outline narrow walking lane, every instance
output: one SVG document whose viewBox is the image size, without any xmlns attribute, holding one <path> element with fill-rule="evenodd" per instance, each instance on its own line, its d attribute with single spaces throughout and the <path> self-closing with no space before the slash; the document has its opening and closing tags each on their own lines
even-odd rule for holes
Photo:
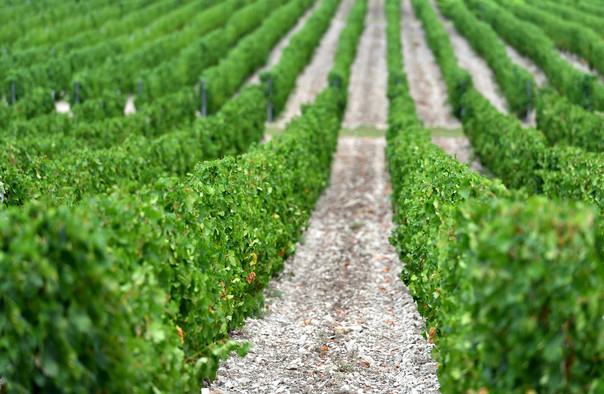
<svg viewBox="0 0 604 394">
<path fill-rule="evenodd" d="M 253 348 L 245 358 L 231 358 L 222 364 L 212 390 L 225 393 L 356 393 L 360 392 L 399 393 L 436 393 L 439 387 L 436 375 L 436 363 L 429 357 L 432 346 L 423 337 L 424 322 L 417 311 L 417 305 L 400 279 L 401 264 L 388 238 L 393 227 L 388 195 L 390 191 L 384 160 L 385 138 L 347 138 L 340 138 L 329 187 L 319 201 L 303 240 L 295 254 L 285 264 L 285 271 L 278 280 L 273 280 L 266 291 L 268 314 L 262 319 L 249 319 L 243 329 L 232 336 L 235 340 L 252 342 Z"/>
<path fill-rule="evenodd" d="M 422 23 L 416 16 L 410 0 L 403 0 L 401 6 L 401 38 L 403 53 L 404 70 L 408 77 L 410 93 L 415 103 L 418 116 L 427 128 L 437 126 L 445 128 L 461 127 L 461 122 L 452 115 L 452 108 L 448 103 L 448 92 L 442 74 L 434 56 L 428 45 Z"/>
<path fill-rule="evenodd" d="M 386 47 L 386 21 L 384 0 L 369 0 L 367 15 L 365 21 L 365 27 L 357 49 L 357 55 L 352 66 L 348 91 L 348 103 L 343 122 L 343 128 L 355 128 L 366 125 L 372 126 L 382 130 L 387 128 L 388 113 Z"/>
<path fill-rule="evenodd" d="M 327 78 L 329 71 L 333 66 L 335 52 L 338 46 L 338 42 L 341 32 L 345 26 L 347 17 L 354 3 L 354 0 L 341 0 L 341 2 L 335 16 L 332 20 L 329 28 L 321 40 L 319 46 L 316 50 L 310 63 L 298 77 L 296 81 L 296 87 L 290 95 L 283 111 L 275 123 L 279 127 L 283 127 L 295 117 L 300 115 L 302 105 L 312 102 L 315 98 L 327 85 Z"/>
</svg>

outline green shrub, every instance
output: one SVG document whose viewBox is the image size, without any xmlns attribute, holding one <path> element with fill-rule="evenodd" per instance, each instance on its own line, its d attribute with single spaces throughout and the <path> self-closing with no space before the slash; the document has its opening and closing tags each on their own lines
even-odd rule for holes
<svg viewBox="0 0 604 394">
<path fill-rule="evenodd" d="M 596 243 L 594 227 L 599 219 L 595 211 L 579 204 L 559 205 L 542 197 L 531 197 L 525 201 L 493 199 L 489 202 L 464 204 L 455 215 L 458 251 L 443 262 L 443 277 L 451 291 L 442 304 L 442 335 L 437 345 L 443 362 L 439 372 L 442 390 L 456 392 L 485 387 L 492 393 L 527 392 L 601 392 L 604 388 L 601 372 L 604 368 L 604 295 L 602 288 L 604 269 L 601 239 Z"/>
<path fill-rule="evenodd" d="M 558 95 L 552 91 L 548 90 L 543 92 L 539 95 L 537 109 L 537 127 L 544 133 L 550 144 L 576 146 L 591 152 L 604 152 L 604 118 L 594 113 L 585 110 L 579 106 L 573 104 L 562 96 Z"/>
</svg>

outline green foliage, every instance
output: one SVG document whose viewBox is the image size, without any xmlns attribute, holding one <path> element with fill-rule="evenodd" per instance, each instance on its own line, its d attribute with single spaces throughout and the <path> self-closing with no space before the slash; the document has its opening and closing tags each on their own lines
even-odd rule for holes
<svg viewBox="0 0 604 394">
<path fill-rule="evenodd" d="M 542 91 L 538 99 L 537 112 L 537 127 L 544 133 L 550 144 L 554 145 L 569 146 L 575 146 L 591 152 L 604 152 L 604 118 L 594 113 L 585 110 L 579 106 L 573 104 L 566 99 L 552 91 Z"/>
<path fill-rule="evenodd" d="M 7 381 L 9 391 L 22 392 L 50 391 L 79 392 L 95 391 L 102 387 L 111 392 L 130 390 L 145 392 L 161 387 L 162 380 L 178 378 L 183 363 L 174 326 L 167 325 L 163 320 L 166 296 L 158 285 L 158 279 L 146 263 L 138 267 L 116 259 L 108 250 L 106 233 L 100 231 L 99 217 L 90 216 L 83 208 L 75 215 L 65 208 L 52 209 L 37 203 L 27 207 L 3 212 L 0 218 L 0 284 L 0 370 Z M 135 244 L 134 234 L 116 231 L 116 235 L 127 235 L 121 242 Z M 132 219 L 126 212 L 119 219 Z M 171 334 L 159 340 L 166 331 Z M 118 270 L 123 273 L 121 277 L 115 276 Z"/>
<path fill-rule="evenodd" d="M 553 14 L 543 11 L 533 5 L 526 4 L 524 1 L 504 2 L 501 0 L 496 0 L 505 7 L 510 10 L 518 17 L 534 24 L 544 31 L 553 41 L 557 47 L 567 50 L 588 61 L 589 65 L 604 75 L 604 43 L 601 36 L 597 33 L 585 26 L 584 18 L 577 22 L 569 21 L 561 15 L 557 13 Z"/>
<path fill-rule="evenodd" d="M 541 180 L 535 176 L 535 171 L 541 168 L 539 161 L 541 153 L 546 149 L 546 141 L 542 134 L 533 128 L 524 128 L 518 120 L 502 114 L 495 108 L 481 95 L 475 89 L 465 95 L 463 100 L 466 110 L 463 120 L 464 131 L 481 158 L 481 162 L 497 176 L 503 180 L 505 184 L 512 188 L 526 187 L 531 193 L 538 193 L 541 189 Z"/>
<path fill-rule="evenodd" d="M 299 17 L 313 4 L 314 0 L 295 0 L 284 5 L 285 0 L 272 0 L 273 7 L 282 6 L 268 16 L 257 30 L 238 41 L 236 47 L 229 52 L 226 58 L 222 59 L 219 64 L 204 71 L 200 78 L 206 82 L 208 106 L 208 113 L 216 113 L 224 104 L 237 90 L 245 80 L 252 72 L 265 63 L 272 48 L 287 31 L 294 26 Z"/>
<path fill-rule="evenodd" d="M 76 72 L 83 72 L 73 82 L 79 81 L 86 76 L 90 76 L 90 85 L 83 83 L 80 90 L 81 99 L 90 98 L 90 89 L 95 89 L 99 94 L 108 87 L 104 86 L 100 74 L 94 70 L 98 68 L 100 63 L 105 61 L 109 64 L 120 54 L 137 49 L 146 53 L 146 49 L 138 49 L 154 39 L 166 42 L 172 42 L 160 37 L 181 27 L 190 19 L 192 14 L 198 13 L 216 0 L 196 0 L 175 9 L 173 4 L 166 15 L 158 15 L 157 11 L 148 14 L 146 19 L 138 20 L 136 25 L 127 25 L 119 37 L 85 46 L 75 50 L 67 50 L 56 55 L 52 54 L 42 61 L 34 64 L 24 62 L 10 68 L 2 84 L 3 93 L 9 98 L 11 82 L 15 82 L 20 98 L 24 99 L 36 87 L 45 88 L 49 93 L 52 89 L 56 92 L 73 90 L 72 78 Z M 120 72 L 114 72 L 113 79 L 128 70 L 120 70 Z M 71 95 L 72 102 L 75 95 Z M 153 29 L 148 25 L 152 23 Z M 14 63 L 16 58 L 11 58 Z"/>
<path fill-rule="evenodd" d="M 600 392 L 604 387 L 600 372 L 604 367 L 603 353 L 604 349 L 604 294 L 601 289 L 604 278 L 604 240 L 601 221 L 594 209 L 578 203 L 562 203 L 541 197 L 528 197 L 524 191 L 508 192 L 499 180 L 491 181 L 468 169 L 430 142 L 430 134 L 419 124 L 405 81 L 400 81 L 402 66 L 399 55 L 389 53 L 389 126 L 386 151 L 393 185 L 394 230 L 391 241 L 404 264 L 402 278 L 418 303 L 418 310 L 426 319 L 428 338 L 436 345 L 433 355 L 439 363 L 438 374 L 442 392 L 485 392 L 498 393 L 521 392 Z M 471 89 L 462 99 L 469 117 L 494 119 L 484 122 L 482 131 L 512 126 L 517 120 L 490 112 L 491 105 Z M 398 26 L 399 1 L 388 0 L 387 5 L 389 11 L 387 35 L 389 48 L 398 48 L 400 37 L 398 30 L 389 26 Z"/>
<path fill-rule="evenodd" d="M 557 146 L 541 152 L 541 166 L 544 168 L 536 173 L 543 180 L 543 194 L 562 198 L 566 200 L 581 200 L 593 203 L 599 208 L 600 212 L 604 212 L 604 158 L 600 153 L 586 152 L 579 148 Z"/>
<path fill-rule="evenodd" d="M 602 24 L 601 16 L 604 16 L 604 12 L 599 16 L 593 14 L 595 10 L 586 11 L 578 2 L 572 5 L 564 4 L 564 1 L 541 0 L 536 4 L 538 8 L 567 21 L 578 23 L 588 28 L 593 30 L 601 36 L 604 36 L 604 24 Z M 599 8 L 603 11 L 604 11 L 604 8 Z"/>
<path fill-rule="evenodd" d="M 448 37 L 429 2 L 422 0 L 413 0 L 416 12 L 424 24 L 429 45 L 433 49 L 446 81 L 455 81 L 447 84 L 449 94 L 462 110 L 458 114 L 463 123 L 464 131 L 484 164 L 511 188 L 525 188 L 530 193 L 544 193 L 549 196 L 594 202 L 602 210 L 602 184 L 604 184 L 604 165 L 600 156 L 588 153 L 583 155 L 571 149 L 558 148 L 554 150 L 548 147 L 546 138 L 535 128 L 524 128 L 518 119 L 502 114 L 472 87 L 460 90 L 460 86 L 456 79 L 458 66 Z"/>
<path fill-rule="evenodd" d="M 141 185 L 152 183 L 160 176 L 178 175 L 183 176 L 199 161 L 213 159 L 224 155 L 243 153 L 252 143 L 261 140 L 266 116 L 266 103 L 263 92 L 256 86 L 250 86 L 213 117 L 200 118 L 186 128 L 166 134 L 151 140 L 141 136 L 130 136 L 118 145 L 99 150 L 91 149 L 80 150 L 77 155 L 70 155 L 60 160 L 53 161 L 44 156 L 30 156 L 27 151 L 21 151 L 18 146 L 6 152 L 8 162 L 1 164 L 3 170 L 0 178 L 5 186 L 4 205 L 19 205 L 29 200 L 50 196 L 59 204 L 77 204 L 83 197 L 109 192 L 115 187 L 125 187 L 135 190 Z"/>
<path fill-rule="evenodd" d="M 121 391 L 157 391 L 179 392 L 197 390 L 203 378 L 213 378 L 221 358 L 236 350 L 243 356 L 247 348 L 228 340 L 228 331 L 241 325 L 244 319 L 262 306 L 261 291 L 291 252 L 327 179 L 343 111 L 343 91 L 328 88 L 304 112 L 303 116 L 294 120 L 283 135 L 243 156 L 199 164 L 183 183 L 171 177 L 159 180 L 152 190 L 143 189 L 136 196 L 119 193 L 89 200 L 73 210 L 48 208 L 36 203 L 6 210 L 0 218 L 1 275 L 0 344 L 0 363 L 9 386 L 26 390 Z M 43 301 L 31 302 L 42 294 Z"/>
<path fill-rule="evenodd" d="M 83 17 L 93 10 L 98 11 L 98 19 L 88 20 L 89 27 L 101 23 L 108 18 L 116 17 L 111 13 L 116 7 L 106 7 L 112 3 L 108 0 L 101 0 L 92 2 L 80 3 L 67 3 L 55 1 L 50 8 L 47 2 L 43 3 L 35 2 L 4 2 L 0 9 L 0 16 L 5 20 L 13 22 L 4 28 L 0 34 L 0 41 L 8 45 L 9 49 L 27 47 L 44 44 L 39 40 L 45 38 L 40 32 L 46 32 L 46 26 L 50 30 L 45 36 L 49 35 L 51 27 L 54 35 L 61 31 L 62 22 L 68 21 L 73 24 L 74 18 L 81 22 L 91 18 Z M 141 5 L 142 1 L 133 4 L 133 9 Z M 63 37 L 51 37 L 57 41 Z M 104 14 L 109 11 L 109 15 Z"/>
<path fill-rule="evenodd" d="M 15 119 L 30 119 L 42 114 L 48 113 L 55 110 L 55 104 L 51 92 L 43 88 L 37 87 L 32 87 L 32 89 L 27 100 L 18 100 L 10 109 L 11 111 L 10 118 Z"/>
<path fill-rule="evenodd" d="M 548 147 L 546 138 L 535 128 L 524 128 L 518 120 L 501 114 L 483 97 L 474 90 L 467 93 L 464 97 L 466 112 L 463 118 L 464 131 L 468 136 L 484 164 L 497 176 L 512 188 L 525 188 L 531 193 L 538 193 L 570 200 L 581 200 L 593 203 L 604 211 L 604 160 L 599 153 L 586 152 L 581 149 L 561 146 Z"/>
<path fill-rule="evenodd" d="M 466 4 L 478 18 L 490 24 L 495 31 L 507 42 L 521 53 L 531 58 L 544 71 L 550 84 L 561 94 L 567 97 L 570 101 L 587 109 L 604 109 L 604 87 L 594 75 L 586 74 L 576 69 L 559 55 L 554 44 L 539 27 L 528 22 L 519 19 L 506 9 L 498 5 L 492 0 L 464 0 Z"/>
<path fill-rule="evenodd" d="M 558 3 L 562 3 L 568 6 L 572 6 L 574 9 L 579 10 L 587 14 L 600 17 L 604 17 L 604 7 L 600 4 L 596 2 L 589 0 L 558 0 Z"/>
<path fill-rule="evenodd" d="M 219 360 L 235 350 L 242 357 L 249 347 L 228 340 L 228 333 L 261 308 L 263 303 L 261 291 L 293 251 L 315 203 L 327 182 L 345 105 L 346 85 L 338 89 L 329 87 L 318 96 L 314 104 L 304 107 L 302 116 L 293 120 L 282 135 L 242 156 L 201 163 L 182 181 L 176 178 L 161 178 L 150 188 L 142 187 L 135 195 L 122 188 L 110 195 L 85 200 L 75 208 L 53 208 L 34 202 L 4 210 L 0 218 L 0 251 L 0 272 L 10 272 L 0 277 L 0 314 L 0 365 L 9 388 L 24 391 L 190 392 L 200 388 L 203 378 L 214 379 Z M 226 128 L 223 134 L 242 126 L 228 117 L 237 117 L 240 122 L 248 122 L 245 105 L 262 104 L 263 93 L 256 87 L 248 87 L 215 116 L 200 121 Z M 75 327 L 75 335 L 59 337 L 61 354 L 49 351 L 47 345 L 56 329 L 65 331 L 65 326 Z M 172 140 L 182 145 L 171 151 L 179 153 L 190 141 L 180 135 Z M 68 289 L 77 293 L 62 292 L 55 282 L 79 284 Z M 42 303 L 30 302 L 41 291 L 49 292 Z M 19 286 L 31 279 L 34 286 Z M 220 139 L 221 133 L 211 133 L 211 137 Z M 23 275 L 23 263 L 27 264 L 27 275 Z"/>
<path fill-rule="evenodd" d="M 597 393 L 604 389 L 602 376 L 604 347 L 603 292 L 604 269 L 601 240 L 596 244 L 594 227 L 596 218 L 595 211 L 579 204 L 561 205 L 541 197 L 532 197 L 524 201 L 490 199 L 487 203 L 468 203 L 460 207 L 455 215 L 458 250 L 443 262 L 443 280 L 452 291 L 442 303 L 442 336 L 437 345 L 442 358 L 440 372 L 441 390 L 458 392 L 485 387 L 492 393 L 527 392 L 554 392 Z"/>
<path fill-rule="evenodd" d="M 258 28 L 266 18 L 274 9 L 276 3 L 272 0 L 266 0 L 250 3 L 246 1 L 233 2 L 236 12 L 233 12 L 225 26 L 196 39 L 185 48 L 176 56 L 163 62 L 155 67 L 136 70 L 135 81 L 141 83 L 141 91 L 137 92 L 136 105 L 152 104 L 157 99 L 180 89 L 199 83 L 199 75 L 206 69 L 218 63 L 242 37 Z M 201 92 L 198 96 L 198 101 L 201 101 Z"/>
<path fill-rule="evenodd" d="M 110 117 L 113 112 L 122 111 L 123 103 L 110 93 L 106 99 L 93 99 L 73 108 L 73 118 L 65 114 L 50 113 L 27 120 L 16 120 L 11 122 L 0 139 L 4 148 L 0 154 L 6 162 L 24 168 L 30 167 L 32 158 L 44 155 L 51 159 L 65 156 L 68 152 L 86 147 L 92 149 L 108 148 L 123 142 L 128 137 L 140 135 L 148 137 L 156 137 L 174 130 L 188 127 L 195 117 L 195 110 L 199 103 L 193 88 L 187 88 L 158 99 L 152 104 L 139 109 L 134 115 Z M 8 107 L 10 111 L 22 103 Z"/>
<path fill-rule="evenodd" d="M 100 64 L 94 64 L 80 72 L 72 73 L 70 86 L 75 86 L 76 82 L 80 84 L 79 98 L 82 101 L 99 96 L 103 90 L 130 92 L 135 92 L 137 88 L 135 77 L 142 69 L 148 69 L 160 64 L 166 59 L 178 56 L 181 50 L 190 44 L 194 40 L 225 24 L 236 10 L 251 0 L 232 0 L 221 2 L 214 0 L 201 0 L 182 7 L 173 15 L 169 22 L 164 22 L 166 30 L 173 33 L 163 35 L 154 40 L 147 38 L 146 42 L 135 50 L 123 53 L 117 52 Z M 70 100 L 74 102 L 74 94 Z M 157 22 L 160 26 L 162 21 Z M 181 30 L 182 25 L 186 26 Z"/>
</svg>

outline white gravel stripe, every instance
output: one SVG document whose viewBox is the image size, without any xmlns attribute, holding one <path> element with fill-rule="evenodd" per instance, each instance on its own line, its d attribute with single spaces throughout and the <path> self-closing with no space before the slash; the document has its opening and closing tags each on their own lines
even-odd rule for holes
<svg viewBox="0 0 604 394">
<path fill-rule="evenodd" d="M 250 84 L 260 84 L 260 74 L 269 70 L 278 64 L 284 49 L 287 47 L 292 36 L 302 29 L 317 7 L 321 4 L 322 0 L 318 0 L 314 5 L 307 10 L 303 16 L 299 19 L 297 23 L 277 44 L 271 51 L 269 57 L 267 64 L 259 69 L 245 82 L 244 86 Z"/>
<path fill-rule="evenodd" d="M 262 319 L 249 319 L 242 331 L 232 334 L 234 339 L 252 342 L 253 348 L 244 359 L 234 357 L 222 363 L 211 389 L 216 393 L 371 393 L 436 393 L 439 387 L 436 375 L 436 363 L 429 357 L 432 346 L 422 336 L 425 325 L 409 292 L 400 279 L 401 264 L 387 239 L 393 228 L 388 195 L 390 190 L 384 165 L 385 138 L 349 138 L 340 138 L 331 178 L 331 185 L 320 199 L 304 236 L 305 242 L 299 245 L 296 254 L 286 262 L 284 271 L 279 280 L 272 280 L 266 292 L 269 313 Z"/>
<path fill-rule="evenodd" d="M 521 67 L 525 69 L 532 74 L 539 88 L 541 88 L 545 86 L 547 82 L 547 78 L 545 74 L 542 69 L 529 58 L 521 54 L 513 47 L 507 44 L 500 39 L 503 45 L 505 45 L 506 51 L 511 61 Z"/>
<path fill-rule="evenodd" d="M 426 127 L 433 127 L 437 126 L 447 128 L 461 127 L 461 122 L 452 115 L 452 109 L 448 102 L 447 88 L 440 69 L 431 50 L 428 45 L 422 23 L 416 16 L 410 0 L 403 0 L 401 10 L 401 38 L 403 53 L 404 70 L 407 75 L 411 96 L 414 100 L 418 117 Z"/>
<path fill-rule="evenodd" d="M 572 66 L 579 71 L 597 76 L 599 78 L 600 82 L 604 84 L 604 77 L 600 75 L 597 71 L 593 69 L 589 66 L 588 62 L 581 58 L 577 55 L 571 52 L 567 51 L 558 51 L 559 55 L 564 59 Z"/>
<path fill-rule="evenodd" d="M 290 94 L 284 109 L 279 118 L 275 123 L 278 127 L 284 127 L 296 116 L 301 115 L 301 105 L 313 102 L 315 98 L 327 85 L 327 78 L 329 71 L 333 67 L 334 57 L 338 44 L 340 34 L 346 23 L 346 20 L 355 0 L 342 0 L 331 23 L 329 28 L 321 40 L 319 46 L 316 50 L 310 63 L 298 77 L 296 81 L 296 87 Z"/>
<path fill-rule="evenodd" d="M 403 0 L 401 10 L 401 36 L 403 55 L 404 70 L 408 78 L 410 93 L 415 103 L 418 117 L 426 127 L 435 127 L 452 128 L 461 127 L 461 122 L 452 115 L 452 109 L 448 102 L 447 88 L 436 60 L 428 45 L 422 22 L 417 18 L 410 0 Z M 455 155 L 460 162 L 469 164 L 470 170 L 482 172 L 486 172 L 478 157 L 472 153 L 472 147 L 467 137 L 432 137 L 432 141 L 450 155 Z"/>
<path fill-rule="evenodd" d="M 506 44 L 500 39 L 503 45 L 505 45 L 506 51 L 511 61 L 526 70 L 532 74 L 538 87 L 543 88 L 547 83 L 547 78 L 543 70 L 530 59 L 522 55 L 511 46 Z M 536 127 L 536 110 L 532 107 L 529 119 L 522 119 L 523 126 Z"/>
<path fill-rule="evenodd" d="M 387 88 L 388 78 L 386 58 L 386 25 L 385 0 L 369 0 L 364 30 L 357 49 L 357 55 L 352 65 L 348 91 L 348 104 L 343 120 L 343 127 L 354 128 L 365 125 L 372 126 L 379 129 L 387 129 L 388 107 Z"/>
</svg>

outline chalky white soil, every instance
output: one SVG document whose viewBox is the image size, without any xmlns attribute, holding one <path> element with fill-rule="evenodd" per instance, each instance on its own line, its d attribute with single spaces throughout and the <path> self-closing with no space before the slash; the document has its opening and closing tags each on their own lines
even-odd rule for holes
<svg viewBox="0 0 604 394">
<path fill-rule="evenodd" d="M 410 0 L 403 0 L 402 4 L 401 39 L 403 47 L 403 56 L 404 68 L 408 78 L 411 95 L 415 102 L 418 115 L 426 127 L 437 127 L 450 128 L 461 127 L 461 123 L 451 114 L 452 109 L 447 103 L 448 97 L 447 88 L 436 60 L 427 43 L 422 23 L 416 16 Z M 433 137 L 432 141 L 448 153 L 456 156 L 459 161 L 468 163 L 471 170 L 484 172 L 484 168 L 477 157 L 472 154 L 472 147 L 467 137 Z"/>
<path fill-rule="evenodd" d="M 452 115 L 452 109 L 448 102 L 447 88 L 438 65 L 432 52 L 427 43 L 422 23 L 416 16 L 410 0 L 403 0 L 401 8 L 401 39 L 403 50 L 404 71 L 407 75 L 411 95 L 414 100 L 418 116 L 427 128 L 437 126 L 448 128 L 462 127 L 460 121 Z"/>
<path fill-rule="evenodd" d="M 432 347 L 422 335 L 425 325 L 409 292 L 400 279 L 401 263 L 387 239 L 393 228 L 389 197 L 390 190 L 384 164 L 385 138 L 340 138 L 329 186 L 320 199 L 304 236 L 305 241 L 285 264 L 285 270 L 279 280 L 273 280 L 266 291 L 268 315 L 261 319 L 248 319 L 243 329 L 232 336 L 236 340 L 252 342 L 253 348 L 245 358 L 234 357 L 222 363 L 211 391 L 217 393 L 437 393 L 439 386 L 435 373 L 437 364 L 429 357 Z"/>
<path fill-rule="evenodd" d="M 545 86 L 547 82 L 547 78 L 545 74 L 542 69 L 529 58 L 522 55 L 516 49 L 511 46 L 504 43 L 508 56 L 513 62 L 522 67 L 531 73 L 535 79 L 537 84 L 540 88 Z"/>
<path fill-rule="evenodd" d="M 584 60 L 575 54 L 567 51 L 559 51 L 560 56 L 572 65 L 576 69 L 585 73 L 595 75 L 599 78 L 600 82 L 604 84 L 604 77 L 599 75 L 597 71 L 590 68 L 589 64 Z"/>
<path fill-rule="evenodd" d="M 334 57 L 337 47 L 340 34 L 346 23 L 347 18 L 354 1 L 352 0 L 341 0 L 339 7 L 327 31 L 321 40 L 316 50 L 310 63 L 298 77 L 296 81 L 296 87 L 289 97 L 284 109 L 276 123 L 277 126 L 283 127 L 295 117 L 301 115 L 301 105 L 313 102 L 315 98 L 327 85 L 327 77 L 330 69 L 333 67 Z"/>
<path fill-rule="evenodd" d="M 387 129 L 388 108 L 387 87 L 388 77 L 386 58 L 386 18 L 383 0 L 369 0 L 368 11 L 365 21 L 365 28 L 360 40 L 357 50 L 357 55 L 352 66 L 348 90 L 348 104 L 343 121 L 343 127 L 354 128 L 365 125 L 369 125 L 381 129 Z"/>
<path fill-rule="evenodd" d="M 278 64 L 284 49 L 288 46 L 292 36 L 302 29 L 317 7 L 320 5 L 321 1 L 319 0 L 315 5 L 305 12 L 305 14 L 299 19 L 297 23 L 284 37 L 280 39 L 276 46 L 271 51 L 267 63 L 253 74 L 246 82 L 245 84 L 256 83 L 256 84 L 260 83 L 260 74 L 270 69 Z"/>
<path fill-rule="evenodd" d="M 533 76 L 537 85 L 540 88 L 544 87 L 547 83 L 547 78 L 545 74 L 542 69 L 538 66 L 530 59 L 522 55 L 512 47 L 510 45 L 504 44 L 506 48 L 506 51 L 511 60 L 516 64 L 530 72 Z M 536 126 L 536 112 L 533 107 L 528 118 L 523 120 L 523 125 L 530 127 Z"/>
</svg>

